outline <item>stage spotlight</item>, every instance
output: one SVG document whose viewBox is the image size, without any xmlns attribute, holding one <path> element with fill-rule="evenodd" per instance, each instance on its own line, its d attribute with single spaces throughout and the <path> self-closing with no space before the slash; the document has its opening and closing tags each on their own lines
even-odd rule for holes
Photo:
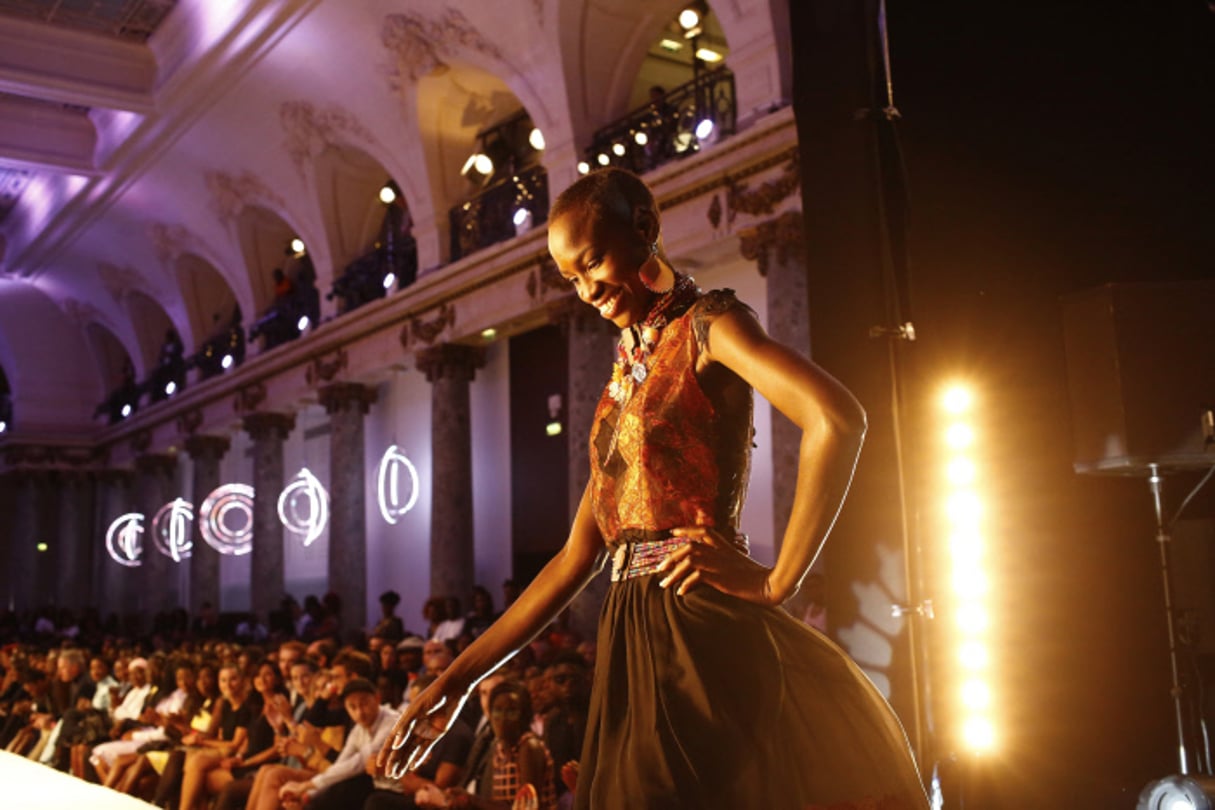
<svg viewBox="0 0 1215 810">
<path fill-rule="evenodd" d="M 1215 777 L 1204 775 L 1172 775 L 1151 783 L 1142 790 L 1136 806 L 1137 810 L 1211 810 L 1215 805 Z"/>
<path fill-rule="evenodd" d="M 597 157 L 597 162 L 602 166 L 608 166 L 610 162 L 610 159 L 606 153 L 600 153 Z"/>
<path fill-rule="evenodd" d="M 695 134 L 698 140 L 703 141 L 711 137 L 714 131 L 714 123 L 710 118 L 704 118 L 696 125 Z"/>
<path fill-rule="evenodd" d="M 697 50 L 696 57 L 705 62 L 710 63 L 715 63 L 721 61 L 723 58 L 722 54 L 712 49 L 702 47 Z"/>
<path fill-rule="evenodd" d="M 222 368 L 226 370 L 232 367 L 234 360 L 233 355 L 229 354 L 225 354 L 221 361 Z"/>
<path fill-rule="evenodd" d="M 390 272 L 385 275 L 382 283 L 385 290 L 389 291 L 396 282 L 396 277 L 394 273 Z"/>
<path fill-rule="evenodd" d="M 379 198 L 381 202 L 387 205 L 393 203 L 396 199 L 396 192 L 390 185 L 384 185 L 379 192 Z"/>
<path fill-rule="evenodd" d="M 680 26 L 686 39 L 691 39 L 699 36 L 703 33 L 702 16 L 698 9 L 690 6 L 680 12 L 677 19 Z"/>
<path fill-rule="evenodd" d="M 121 410 L 121 416 L 124 418 L 128 417 L 132 412 L 132 408 L 130 404 L 124 404 Z"/>
<path fill-rule="evenodd" d="M 473 165 L 476 171 L 481 174 L 488 177 L 494 172 L 494 166 L 493 162 L 489 156 L 480 153 L 475 156 Z"/>
<path fill-rule="evenodd" d="M 169 381 L 165 386 L 164 390 L 166 397 L 172 396 L 175 392 L 177 387 L 175 381 Z"/>
<path fill-rule="evenodd" d="M 634 136 L 634 141 L 640 146 L 644 146 L 648 143 L 648 138 L 647 134 L 643 131 L 638 131 Z"/>
<path fill-rule="evenodd" d="M 305 253 L 306 247 L 302 239 L 297 237 L 292 239 L 290 245 L 291 249 L 297 256 L 301 254 Z"/>
<path fill-rule="evenodd" d="M 529 134 L 528 140 L 530 145 L 537 151 L 542 151 L 546 148 L 546 143 L 543 135 L 541 131 L 538 127 L 533 127 Z"/>
<path fill-rule="evenodd" d="M 310 320 L 307 315 L 301 315 L 297 323 L 297 328 L 300 333 L 302 333 L 308 328 L 310 324 Z"/>
<path fill-rule="evenodd" d="M 533 216 L 530 210 L 521 206 L 514 213 L 512 220 L 515 227 L 516 235 L 521 235 L 532 228 Z"/>
<path fill-rule="evenodd" d="M 612 151 L 616 156 L 621 157 L 625 156 L 626 151 L 625 146 L 621 143 L 614 143 L 612 146 Z"/>
<path fill-rule="evenodd" d="M 577 165 L 577 170 L 580 175 L 585 175 L 589 173 L 590 169 L 589 163 L 585 161 L 579 161 Z"/>
<path fill-rule="evenodd" d="M 0 420 L 0 433 L 2 433 L 6 432 L 7 428 L 7 424 L 4 420 Z"/>
</svg>

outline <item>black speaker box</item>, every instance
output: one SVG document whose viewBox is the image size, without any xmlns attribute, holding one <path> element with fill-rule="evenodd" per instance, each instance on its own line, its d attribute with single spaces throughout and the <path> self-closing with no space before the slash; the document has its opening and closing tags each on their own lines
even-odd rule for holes
<svg viewBox="0 0 1215 810">
<path fill-rule="evenodd" d="M 1075 451 L 1074 469 L 1079 473 L 1146 474 L 1153 463 L 1162 470 L 1197 469 L 1215 465 L 1215 448 L 1206 441 L 1202 424 L 1203 412 L 1215 406 L 1215 281 L 1108 284 L 1063 297 L 1063 326 Z"/>
</svg>

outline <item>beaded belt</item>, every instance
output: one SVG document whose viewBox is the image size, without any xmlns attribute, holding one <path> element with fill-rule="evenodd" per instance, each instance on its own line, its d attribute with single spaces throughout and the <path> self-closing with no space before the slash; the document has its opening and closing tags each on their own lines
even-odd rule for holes
<svg viewBox="0 0 1215 810">
<path fill-rule="evenodd" d="M 612 550 L 610 578 L 612 582 L 620 581 L 653 573 L 668 555 L 687 542 L 687 538 L 677 537 L 668 537 L 663 539 L 619 544 Z"/>
<path fill-rule="evenodd" d="M 687 538 L 670 536 L 661 539 L 619 543 L 611 549 L 611 565 L 610 578 L 613 583 L 654 573 L 668 555 L 689 541 Z M 745 554 L 749 552 L 748 538 L 745 534 L 737 533 L 732 542 Z"/>
</svg>

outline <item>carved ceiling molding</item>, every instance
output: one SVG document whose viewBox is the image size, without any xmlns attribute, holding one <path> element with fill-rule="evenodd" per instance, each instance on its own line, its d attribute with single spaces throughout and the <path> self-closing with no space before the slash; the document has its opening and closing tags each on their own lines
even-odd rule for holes
<svg viewBox="0 0 1215 810">
<path fill-rule="evenodd" d="M 310 160 L 328 148 L 344 142 L 357 141 L 369 146 L 380 146 L 378 139 L 354 114 L 338 105 L 330 105 L 320 111 L 310 102 L 302 100 L 284 102 L 279 109 L 280 121 L 285 135 L 284 148 L 302 178 L 305 173 L 305 167 Z"/>
<path fill-rule="evenodd" d="M 535 267 L 527 274 L 526 289 L 530 300 L 534 303 L 539 303 L 545 299 L 547 293 L 555 290 L 567 292 L 570 290 L 570 285 L 560 274 L 555 263 L 547 253 L 540 257 Z"/>
<path fill-rule="evenodd" d="M 265 385 L 259 381 L 238 389 L 233 400 L 233 411 L 239 414 L 244 414 L 256 412 L 259 406 L 266 400 L 267 392 Z"/>
<path fill-rule="evenodd" d="M 407 80 L 411 82 L 446 67 L 445 58 L 449 59 L 460 50 L 471 50 L 500 61 L 505 61 L 501 52 L 492 42 L 485 38 L 458 9 L 448 8 L 439 20 L 431 20 L 415 14 L 405 13 L 387 15 L 381 29 L 381 40 L 384 46 L 397 57 L 396 74 L 389 77 L 395 91 Z"/>
<path fill-rule="evenodd" d="M 248 171 L 242 172 L 239 176 L 217 171 L 206 172 L 205 179 L 207 188 L 211 195 L 211 209 L 224 225 L 229 225 L 246 206 L 259 204 L 280 212 L 286 210 L 287 206 L 283 198 L 259 177 Z"/>
<path fill-rule="evenodd" d="M 740 254 L 746 259 L 755 261 L 760 275 L 766 278 L 771 258 L 774 254 L 778 262 L 785 263 L 795 254 L 804 251 L 804 233 L 802 211 L 787 211 L 772 219 L 739 231 L 740 242 L 739 246 Z"/>
<path fill-rule="evenodd" d="M 4 446 L 0 453 L 4 466 L 11 470 L 50 469 L 68 468 L 73 469 L 85 468 L 106 461 L 106 453 L 98 448 L 88 447 L 13 443 Z"/>
<path fill-rule="evenodd" d="M 148 288 L 148 282 L 138 271 L 128 265 L 122 267 L 107 263 L 99 263 L 98 268 L 98 274 L 102 284 L 115 302 L 120 303 L 133 291 Z"/>
<path fill-rule="evenodd" d="M 196 235 L 183 225 L 154 222 L 149 225 L 147 232 L 159 261 L 166 266 L 186 253 L 196 253 L 200 252 L 201 241 Z"/>
<path fill-rule="evenodd" d="M 456 312 L 454 304 L 447 302 L 440 307 L 436 316 L 431 320 L 427 321 L 421 315 L 415 316 L 408 321 L 402 329 L 400 339 L 402 345 L 407 351 L 416 348 L 419 343 L 428 346 L 432 345 L 444 331 L 453 326 L 456 321 Z"/>
<path fill-rule="evenodd" d="M 92 303 L 69 297 L 62 300 L 62 308 L 65 313 L 78 327 L 83 328 L 91 322 L 105 322 L 101 311 Z"/>
<path fill-rule="evenodd" d="M 327 358 L 323 356 L 318 356 L 312 359 L 305 371 L 305 378 L 308 385 L 314 388 L 322 384 L 331 382 L 338 376 L 339 372 L 347 368 L 348 359 L 345 350 L 340 348 Z"/>
<path fill-rule="evenodd" d="M 727 222 L 732 225 L 736 216 L 740 213 L 758 216 L 773 213 L 778 205 L 795 191 L 800 186 L 800 168 L 799 153 L 794 149 L 780 176 L 764 183 L 753 191 L 745 184 L 734 178 L 727 178 L 726 185 Z"/>
</svg>

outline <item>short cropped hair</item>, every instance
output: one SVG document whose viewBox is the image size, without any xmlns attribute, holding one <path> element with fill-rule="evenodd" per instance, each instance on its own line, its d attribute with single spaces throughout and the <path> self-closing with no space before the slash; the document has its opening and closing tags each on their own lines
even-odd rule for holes
<svg viewBox="0 0 1215 810">
<path fill-rule="evenodd" d="M 653 211 L 657 216 L 657 206 L 650 188 L 636 175 L 623 169 L 608 167 L 595 170 L 581 178 L 562 192 L 550 208 L 549 220 L 553 221 L 570 211 L 579 211 L 612 220 L 621 225 L 629 227 L 633 225 L 634 211 L 638 208 Z"/>
</svg>

